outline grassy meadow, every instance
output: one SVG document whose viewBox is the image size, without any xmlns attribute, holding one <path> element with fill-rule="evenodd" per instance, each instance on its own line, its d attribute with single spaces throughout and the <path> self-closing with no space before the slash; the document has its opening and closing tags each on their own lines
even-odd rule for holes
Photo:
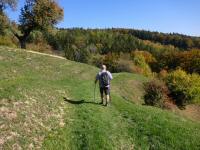
<svg viewBox="0 0 200 150">
<path fill-rule="evenodd" d="M 67 149 L 71 150 L 96 149 L 105 149 L 109 150 L 122 149 L 139 149 L 194 150 L 200 150 L 200 123 L 166 110 L 143 105 L 143 83 L 150 80 L 142 75 L 127 73 L 119 73 L 113 74 L 112 89 L 111 93 L 112 99 L 112 103 L 110 107 L 106 107 L 99 105 L 100 99 L 97 87 L 94 100 L 94 78 L 99 69 L 95 67 L 84 64 L 49 56 L 27 52 L 23 50 L 4 47 L 0 47 L 0 149 L 51 149 L 56 150 Z"/>
</svg>

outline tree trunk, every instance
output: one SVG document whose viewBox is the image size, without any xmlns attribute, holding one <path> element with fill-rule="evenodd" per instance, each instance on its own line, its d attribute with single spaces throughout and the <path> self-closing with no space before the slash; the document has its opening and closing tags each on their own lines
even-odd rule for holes
<svg viewBox="0 0 200 150">
<path fill-rule="evenodd" d="M 17 34 L 17 33 L 13 31 L 13 33 L 17 38 L 19 40 L 20 46 L 22 49 L 26 49 L 26 42 L 29 35 L 31 31 L 32 30 L 30 30 L 25 33 L 25 34 L 21 36 Z"/>
<path fill-rule="evenodd" d="M 26 49 L 26 38 L 23 38 L 23 37 L 19 39 L 20 45 L 22 49 Z"/>
</svg>

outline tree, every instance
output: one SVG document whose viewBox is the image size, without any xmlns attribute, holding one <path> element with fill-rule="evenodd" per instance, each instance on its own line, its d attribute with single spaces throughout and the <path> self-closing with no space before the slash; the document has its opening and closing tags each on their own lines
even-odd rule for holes
<svg viewBox="0 0 200 150">
<path fill-rule="evenodd" d="M 9 7 L 14 10 L 15 10 L 17 4 L 17 0 L 0 0 L 0 34 L 4 34 L 4 30 L 8 27 L 9 21 L 5 13 L 4 14 L 4 10 L 8 7 Z"/>
<path fill-rule="evenodd" d="M 3 35 L 4 33 L 4 31 L 8 24 L 8 19 L 6 15 L 1 11 L 0 12 L 0 35 Z"/>
<path fill-rule="evenodd" d="M 20 32 L 20 33 L 15 30 L 13 30 L 14 35 L 18 38 L 19 42 L 20 42 L 21 48 L 26 48 L 26 42 L 28 37 L 33 30 L 46 30 L 53 27 L 56 24 L 63 18 L 63 11 L 54 0 L 26 0 L 26 4 L 24 6 L 21 10 L 21 14 L 19 18 L 19 24 L 18 28 Z"/>
<path fill-rule="evenodd" d="M 0 11 L 3 11 L 5 8 L 9 7 L 13 9 L 15 9 L 17 4 L 17 0 L 0 0 Z"/>
<path fill-rule="evenodd" d="M 186 51 L 182 52 L 178 54 L 176 59 L 178 60 L 179 64 L 180 67 L 184 70 L 190 73 L 199 73 L 200 75 L 200 50 L 198 50 L 192 49 L 194 50 Z"/>
</svg>

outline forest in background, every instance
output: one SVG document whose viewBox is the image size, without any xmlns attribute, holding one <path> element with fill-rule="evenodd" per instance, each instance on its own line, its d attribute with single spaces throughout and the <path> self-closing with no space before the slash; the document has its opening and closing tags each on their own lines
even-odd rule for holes
<svg viewBox="0 0 200 150">
<path fill-rule="evenodd" d="M 87 29 L 76 28 L 72 29 L 56 29 L 56 31 L 49 33 L 44 33 L 44 37 L 38 32 L 33 33 L 29 40 L 30 43 L 33 43 L 38 40 L 42 40 L 43 37 L 50 46 L 54 49 L 64 53 L 64 54 L 67 59 L 74 60 L 80 62 L 88 63 L 93 64 L 98 66 L 100 62 L 101 63 L 106 63 L 113 72 L 118 72 L 123 71 L 123 67 L 118 69 L 117 64 L 121 61 L 121 65 L 127 66 L 126 62 L 127 63 L 131 63 L 135 56 L 136 55 L 142 55 L 154 73 L 155 72 L 159 72 L 163 70 L 163 69 L 168 71 L 180 68 L 184 70 L 189 73 L 200 73 L 200 69 L 199 58 L 200 57 L 199 48 L 200 38 L 174 34 L 166 34 L 155 32 L 146 31 L 130 29 Z M 131 70 L 124 67 L 125 71 L 131 72 Z M 160 43 L 157 39 L 163 39 Z M 137 34 L 138 35 L 143 38 L 138 38 Z M 175 45 L 179 42 L 179 46 Z"/>
</svg>

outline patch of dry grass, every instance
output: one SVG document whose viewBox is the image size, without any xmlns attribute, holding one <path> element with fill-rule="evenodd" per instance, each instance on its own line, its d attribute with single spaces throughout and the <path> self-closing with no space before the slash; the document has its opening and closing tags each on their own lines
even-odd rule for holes
<svg viewBox="0 0 200 150">
<path fill-rule="evenodd" d="M 40 149 L 44 138 L 47 133 L 52 130 L 56 128 L 64 127 L 67 114 L 66 114 L 68 107 L 63 101 L 62 97 L 67 95 L 67 91 L 61 88 L 57 87 L 57 85 L 51 85 L 49 81 L 54 83 L 55 76 L 63 76 L 57 72 L 51 74 L 53 67 L 46 65 L 50 62 L 46 61 L 46 62 L 41 58 L 35 59 L 34 54 L 28 53 L 24 53 L 24 50 L 18 50 L 6 48 L 3 50 L 1 46 L 0 51 L 0 72 L 1 70 L 0 79 L 0 149 Z M 50 78 L 44 78 L 48 76 Z M 39 63 L 40 61 L 44 64 Z"/>
</svg>

